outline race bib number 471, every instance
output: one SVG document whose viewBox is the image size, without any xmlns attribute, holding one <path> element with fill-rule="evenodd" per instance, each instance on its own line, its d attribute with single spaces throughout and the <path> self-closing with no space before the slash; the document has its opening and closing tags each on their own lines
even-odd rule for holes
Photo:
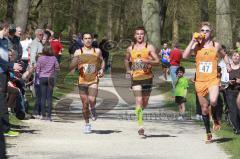
<svg viewBox="0 0 240 159">
<path fill-rule="evenodd" d="M 84 64 L 83 66 L 83 70 L 84 74 L 91 74 L 95 73 L 96 69 L 95 65 L 93 64 Z"/>
<path fill-rule="evenodd" d="M 200 62 L 199 67 L 199 72 L 204 73 L 212 73 L 212 62 Z"/>
</svg>

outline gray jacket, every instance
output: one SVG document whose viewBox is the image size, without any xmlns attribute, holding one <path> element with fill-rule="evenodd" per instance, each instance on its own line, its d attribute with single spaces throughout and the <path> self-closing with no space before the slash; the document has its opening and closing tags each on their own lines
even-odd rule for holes
<svg viewBox="0 0 240 159">
<path fill-rule="evenodd" d="M 40 43 L 39 39 L 35 38 L 30 45 L 30 64 L 34 64 L 35 66 L 36 62 L 36 56 L 37 54 L 42 52 L 43 48 L 43 46 L 41 42 Z"/>
</svg>

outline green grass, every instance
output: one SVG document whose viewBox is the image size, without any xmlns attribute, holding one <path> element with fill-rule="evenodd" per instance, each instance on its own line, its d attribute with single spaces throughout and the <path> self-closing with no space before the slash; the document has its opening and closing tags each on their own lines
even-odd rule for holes
<svg viewBox="0 0 240 159">
<path fill-rule="evenodd" d="M 223 122 L 221 130 L 215 134 L 220 138 L 222 138 L 226 139 L 226 142 L 219 143 L 228 154 L 232 156 L 231 158 L 233 159 L 237 159 L 240 158 L 240 149 L 239 151 L 240 145 L 240 137 L 234 134 L 231 125 L 230 127 L 227 123 Z M 186 107 L 186 111 L 188 115 L 195 115 L 195 105 L 196 107 L 195 100 L 196 100 L 195 97 L 194 86 L 191 82 L 188 91 Z M 171 110 L 178 111 L 178 108 L 173 100 L 171 100 L 171 92 L 168 92 L 166 99 L 167 101 L 165 107 L 166 108 Z M 203 126 L 203 123 L 201 122 L 195 122 L 200 125 Z"/>
</svg>

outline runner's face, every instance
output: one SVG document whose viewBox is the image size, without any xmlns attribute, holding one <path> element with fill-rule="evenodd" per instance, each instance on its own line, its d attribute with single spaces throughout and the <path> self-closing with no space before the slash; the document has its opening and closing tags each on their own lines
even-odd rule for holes
<svg viewBox="0 0 240 159">
<path fill-rule="evenodd" d="M 83 42 L 85 47 L 91 47 L 92 45 L 92 38 L 90 34 L 84 34 L 83 37 Z"/>
<path fill-rule="evenodd" d="M 135 33 L 135 38 L 138 43 L 142 43 L 144 40 L 145 33 L 144 30 L 136 30 Z"/>
<path fill-rule="evenodd" d="M 203 34 L 205 34 L 205 39 L 209 39 L 210 37 L 211 31 L 210 27 L 209 27 L 205 25 L 206 26 L 204 26 L 200 29 L 200 33 Z"/>
<path fill-rule="evenodd" d="M 235 64 L 239 64 L 240 60 L 240 54 L 236 53 L 234 53 L 232 57 L 232 59 Z"/>
</svg>

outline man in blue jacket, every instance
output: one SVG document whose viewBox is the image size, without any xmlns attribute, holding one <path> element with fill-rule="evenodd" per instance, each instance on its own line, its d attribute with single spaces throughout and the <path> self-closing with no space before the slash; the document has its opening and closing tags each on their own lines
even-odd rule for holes
<svg viewBox="0 0 240 159">
<path fill-rule="evenodd" d="M 10 130 L 9 122 L 9 118 L 8 109 L 6 105 L 6 97 L 7 89 L 8 75 L 7 75 L 9 70 L 11 70 L 20 71 L 22 68 L 20 64 L 16 63 L 11 63 L 9 62 L 8 53 L 8 41 L 6 38 L 7 34 L 8 36 L 9 28 L 9 24 L 5 21 L 0 21 L 0 157 L 1 159 L 5 159 L 6 158 L 5 153 L 5 143 L 3 134 L 7 136 L 16 136 L 16 132 Z"/>
</svg>

